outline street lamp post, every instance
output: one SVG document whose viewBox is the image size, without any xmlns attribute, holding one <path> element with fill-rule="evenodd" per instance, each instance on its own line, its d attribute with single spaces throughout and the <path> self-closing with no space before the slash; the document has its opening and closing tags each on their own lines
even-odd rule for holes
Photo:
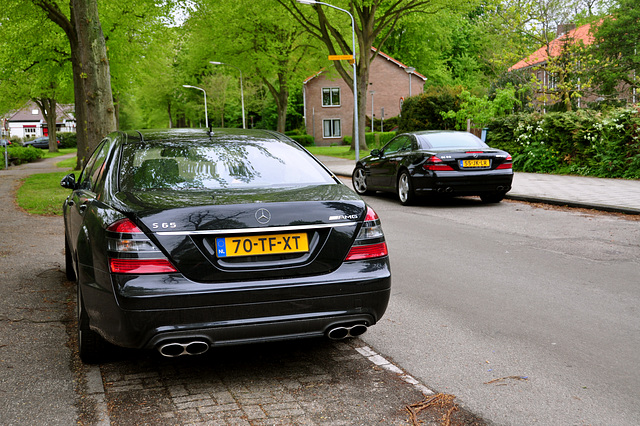
<svg viewBox="0 0 640 426">
<path fill-rule="evenodd" d="M 409 96 L 410 98 L 412 94 L 411 87 L 412 79 L 412 75 L 415 70 L 415 68 L 413 67 L 408 67 L 404 69 L 409 75 Z"/>
<path fill-rule="evenodd" d="M 357 90 L 356 56 L 355 33 L 355 21 L 353 15 L 348 11 L 324 2 L 313 0 L 295 0 L 299 3 L 312 5 L 314 4 L 323 5 L 346 13 L 350 16 L 352 25 L 352 39 L 353 69 L 353 82 L 354 104 L 354 133 L 353 138 L 355 146 L 355 155 L 356 161 L 359 161 L 359 136 L 358 113 Z"/>
<path fill-rule="evenodd" d="M 214 61 L 210 61 L 211 64 L 218 65 L 225 65 L 230 66 L 237 69 L 240 73 L 240 78 L 241 98 L 242 120 L 243 125 L 243 129 L 246 129 L 245 112 L 244 101 L 243 88 L 243 84 L 242 73 L 241 69 L 233 65 L 225 63 Z"/>
<path fill-rule="evenodd" d="M 188 85 L 183 85 L 183 87 L 187 88 L 191 88 L 195 89 L 200 90 L 204 93 L 204 97 L 205 115 L 205 126 L 208 130 L 209 127 L 208 120 L 207 106 L 206 91 L 203 89 L 199 87 Z"/>
</svg>

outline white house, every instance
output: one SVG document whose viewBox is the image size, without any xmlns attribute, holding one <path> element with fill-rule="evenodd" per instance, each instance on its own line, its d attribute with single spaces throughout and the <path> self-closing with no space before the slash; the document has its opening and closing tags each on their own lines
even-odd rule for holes
<svg viewBox="0 0 640 426">
<path fill-rule="evenodd" d="M 5 114 L 2 121 L 6 120 L 5 127 L 8 131 L 8 137 L 31 138 L 44 136 L 48 136 L 48 127 L 45 118 L 37 105 L 32 102 L 28 102 L 22 109 Z M 57 104 L 56 109 L 57 113 L 56 128 L 56 132 L 76 132 L 76 123 L 74 115 L 74 104 Z"/>
</svg>

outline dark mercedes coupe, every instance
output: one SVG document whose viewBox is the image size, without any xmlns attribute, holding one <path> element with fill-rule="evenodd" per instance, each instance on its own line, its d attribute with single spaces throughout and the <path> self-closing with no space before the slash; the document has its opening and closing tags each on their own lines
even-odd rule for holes
<svg viewBox="0 0 640 426">
<path fill-rule="evenodd" d="M 361 334 L 383 316 L 389 300 L 391 280 L 387 248 L 378 216 L 364 201 L 297 143 L 280 133 L 257 130 L 212 129 L 148 131 L 111 134 L 101 142 L 87 162 L 78 179 L 71 173 L 60 184 L 73 191 L 64 203 L 66 269 L 69 280 L 77 280 L 79 352 L 84 362 L 100 362 L 109 343 L 126 348 L 153 349 L 168 357 L 203 353 L 214 346 L 320 336 L 338 339 Z"/>
<path fill-rule="evenodd" d="M 363 195 L 378 191 L 396 192 L 403 205 L 411 204 L 417 196 L 425 195 L 458 196 L 478 195 L 485 203 L 499 203 L 511 188 L 513 176 L 512 158 L 507 152 L 492 148 L 471 133 L 454 131 L 421 131 L 398 135 L 379 150 L 372 150 L 369 156 L 362 159 L 357 163 L 352 175 L 353 187 L 358 194 Z"/>
</svg>

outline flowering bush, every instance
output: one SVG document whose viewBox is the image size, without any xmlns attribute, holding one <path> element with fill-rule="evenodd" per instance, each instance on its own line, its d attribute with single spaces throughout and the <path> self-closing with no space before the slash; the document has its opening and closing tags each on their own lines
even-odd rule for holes
<svg viewBox="0 0 640 426">
<path fill-rule="evenodd" d="M 573 112 L 541 114 L 521 114 L 495 119 L 490 123 L 487 141 L 491 146 L 509 151 L 514 159 L 514 170 L 521 171 L 547 173 L 566 173 L 606 177 L 636 179 L 640 178 L 640 106 L 612 110 L 604 113 L 587 110 Z"/>
</svg>

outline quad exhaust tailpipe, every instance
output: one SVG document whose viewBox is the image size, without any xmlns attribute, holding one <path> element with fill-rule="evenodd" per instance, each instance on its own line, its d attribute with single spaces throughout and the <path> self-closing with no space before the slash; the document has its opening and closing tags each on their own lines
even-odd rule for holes
<svg viewBox="0 0 640 426">
<path fill-rule="evenodd" d="M 447 187 L 445 188 L 441 187 L 437 189 L 437 192 L 442 193 L 452 193 L 453 191 L 453 187 Z"/>
<path fill-rule="evenodd" d="M 160 354 L 166 357 L 177 357 L 185 355 L 201 355 L 208 351 L 210 346 L 207 342 L 201 341 L 191 341 L 189 342 L 174 342 L 163 344 L 158 347 Z"/>
<path fill-rule="evenodd" d="M 328 337 L 333 340 L 340 340 L 349 337 L 355 337 L 359 336 L 363 334 L 367 331 L 368 327 L 363 324 L 354 324 L 356 325 L 342 326 L 337 326 L 330 329 L 327 333 Z"/>
</svg>

